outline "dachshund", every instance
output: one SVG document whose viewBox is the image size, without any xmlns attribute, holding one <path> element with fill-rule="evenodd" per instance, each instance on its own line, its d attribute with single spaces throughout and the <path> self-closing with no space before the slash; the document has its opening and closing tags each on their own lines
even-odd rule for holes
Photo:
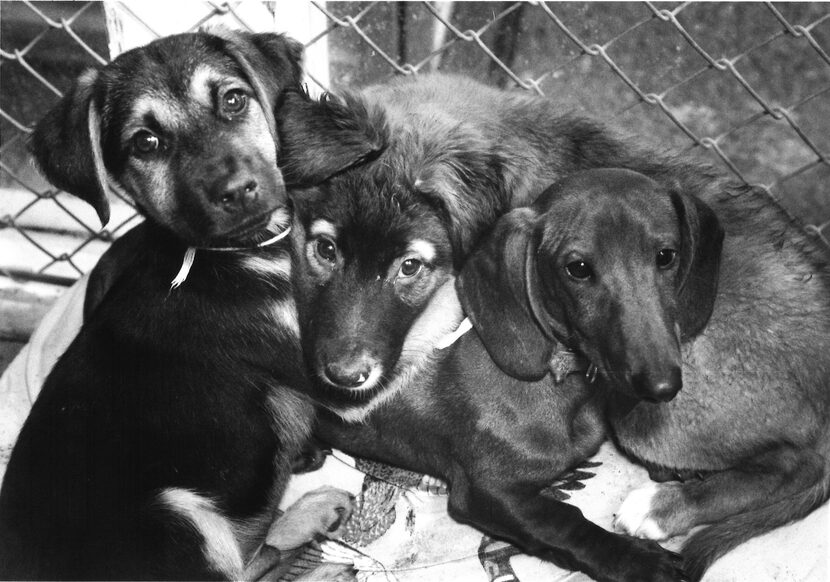
<svg viewBox="0 0 830 582">
<path fill-rule="evenodd" d="M 299 511 L 309 513 L 305 531 L 268 531 L 295 458 L 311 430 L 315 411 L 307 398 L 290 279 L 290 246 L 286 237 L 291 219 L 287 186 L 313 184 L 373 156 L 382 146 L 376 137 L 331 124 L 301 88 L 301 44 L 280 35 L 213 31 L 170 36 L 125 53 L 101 69 L 85 72 L 34 130 L 30 147 L 39 166 L 50 182 L 90 203 L 104 224 L 109 218 L 108 190 L 132 199 L 146 220 L 115 243 L 103 265 L 121 264 L 92 285 L 85 325 L 49 375 L 16 442 L 0 494 L 0 577 L 16 579 L 252 579 L 269 573 L 286 547 L 269 547 L 269 540 L 332 535 L 348 517 L 351 502 L 347 493 L 328 489 L 301 503 Z M 326 112 L 339 106 L 330 99 Z"/>
<path fill-rule="evenodd" d="M 688 575 L 697 581 L 713 561 L 749 538 L 803 517 L 827 500 L 830 489 L 830 275 L 826 248 L 808 237 L 763 191 L 745 186 L 725 185 L 691 196 L 630 170 L 602 169 L 574 174 L 543 193 L 530 210 L 516 210 L 503 217 L 484 245 L 500 249 L 500 261 L 485 265 L 476 281 L 464 275 L 479 263 L 465 267 L 460 280 L 461 297 L 474 298 L 467 310 L 495 362 L 513 374 L 529 379 L 545 373 L 552 353 L 567 347 L 598 369 L 597 384 L 607 391 L 611 433 L 622 451 L 649 468 L 654 483 L 630 493 L 617 514 L 616 527 L 623 532 L 658 541 L 710 523 L 687 540 L 682 551 Z"/>
</svg>

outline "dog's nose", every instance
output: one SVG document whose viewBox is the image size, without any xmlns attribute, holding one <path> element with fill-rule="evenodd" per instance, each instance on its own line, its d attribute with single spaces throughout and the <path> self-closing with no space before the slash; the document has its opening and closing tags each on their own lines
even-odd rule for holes
<svg viewBox="0 0 830 582">
<path fill-rule="evenodd" d="M 672 366 L 663 372 L 657 373 L 646 371 L 638 373 L 632 376 L 632 383 L 635 390 L 644 400 L 655 402 L 667 402 L 673 399 L 682 387 L 682 373 L 680 367 L 676 366 Z"/>
<path fill-rule="evenodd" d="M 230 212 L 247 211 L 253 211 L 259 202 L 259 189 L 256 180 L 249 178 L 244 178 L 239 180 L 230 181 L 219 191 L 218 202 L 224 209 Z"/>
<path fill-rule="evenodd" d="M 326 379 L 333 385 L 344 388 L 355 388 L 363 386 L 373 375 L 374 366 L 372 361 L 366 356 L 331 362 L 325 365 L 324 370 Z"/>
</svg>

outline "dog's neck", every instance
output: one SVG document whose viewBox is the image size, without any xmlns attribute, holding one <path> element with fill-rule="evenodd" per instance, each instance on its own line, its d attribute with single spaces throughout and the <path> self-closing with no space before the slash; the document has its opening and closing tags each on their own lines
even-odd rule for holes
<svg viewBox="0 0 830 582">
<path fill-rule="evenodd" d="M 584 373 L 588 383 L 593 383 L 597 377 L 598 369 L 585 357 L 578 352 L 572 350 L 557 341 L 549 363 L 550 371 L 556 384 L 561 384 L 569 374 L 578 373 Z M 468 317 L 463 319 L 455 330 L 445 335 L 437 341 L 435 348 L 441 350 L 448 348 L 461 338 L 465 334 L 473 328 L 472 321 Z"/>
<path fill-rule="evenodd" d="M 598 371 L 597 367 L 581 354 L 568 348 L 562 344 L 557 344 L 549 362 L 549 368 L 556 384 L 561 384 L 569 374 L 576 373 L 584 373 L 588 383 L 593 383 L 597 376 Z"/>
<path fill-rule="evenodd" d="M 189 274 L 193 264 L 197 250 L 212 252 L 231 252 L 250 251 L 269 246 L 277 243 L 284 239 L 291 231 L 290 226 L 278 234 L 264 241 L 249 247 L 200 247 L 188 246 L 184 253 L 182 264 L 178 272 L 171 282 L 170 286 L 171 290 L 178 288 L 186 279 Z"/>
</svg>

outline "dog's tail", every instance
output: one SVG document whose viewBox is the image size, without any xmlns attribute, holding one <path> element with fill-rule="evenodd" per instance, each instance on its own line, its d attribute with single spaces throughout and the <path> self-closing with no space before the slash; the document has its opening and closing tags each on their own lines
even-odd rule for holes
<svg viewBox="0 0 830 582">
<path fill-rule="evenodd" d="M 830 495 L 830 474 L 825 472 L 822 478 L 809 487 L 762 507 L 732 516 L 705 528 L 694 534 L 685 544 L 682 551 L 687 573 L 693 581 L 699 581 L 713 562 L 745 541 L 797 520 L 805 517 L 827 500 Z"/>
</svg>

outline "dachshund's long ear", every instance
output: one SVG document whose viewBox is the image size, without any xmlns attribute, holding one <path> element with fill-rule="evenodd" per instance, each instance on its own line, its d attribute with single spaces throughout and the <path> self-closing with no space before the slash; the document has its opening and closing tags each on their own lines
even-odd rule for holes
<svg viewBox="0 0 830 582">
<path fill-rule="evenodd" d="M 303 91 L 288 91 L 282 95 L 277 108 L 277 125 L 281 147 L 278 160 L 286 182 L 289 186 L 305 186 L 317 184 L 338 173 L 376 157 L 385 149 L 387 141 L 387 127 L 382 114 L 371 115 L 362 101 L 348 95 L 340 99 L 326 94 L 318 100 L 313 100 Z"/>
<path fill-rule="evenodd" d="M 679 218 L 681 241 L 680 263 L 678 277 L 678 318 L 681 330 L 681 338 L 685 340 L 695 336 L 706 326 L 713 310 L 718 286 L 719 270 L 724 231 L 714 211 L 697 197 L 671 192 L 672 201 Z"/>
<path fill-rule="evenodd" d="M 84 200 L 94 208 L 103 226 L 109 221 L 110 207 L 106 194 L 106 172 L 104 168 L 101 141 L 100 114 L 94 98 L 94 87 L 98 74 L 96 70 L 89 70 L 80 76 L 65 95 L 36 126 L 30 138 L 29 147 L 39 169 L 52 184 Z"/>
<path fill-rule="evenodd" d="M 527 208 L 513 211 L 499 220 L 495 228 L 469 258 L 457 279 L 456 287 L 462 305 L 494 362 L 507 374 L 523 380 L 539 380 L 548 372 L 553 344 L 545 335 L 534 317 L 530 302 L 539 292 L 539 279 L 535 266 L 536 245 L 534 233 L 535 213 Z"/>
</svg>

